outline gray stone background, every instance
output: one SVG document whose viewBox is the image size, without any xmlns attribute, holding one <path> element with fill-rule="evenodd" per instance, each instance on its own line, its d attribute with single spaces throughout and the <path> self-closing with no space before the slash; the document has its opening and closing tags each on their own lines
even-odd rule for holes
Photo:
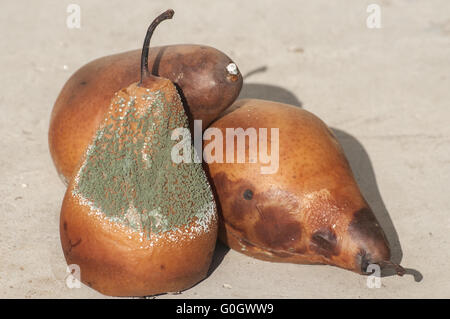
<svg viewBox="0 0 450 319">
<path fill-rule="evenodd" d="M 319 116 L 337 133 L 363 192 L 389 236 L 393 246 L 395 259 L 411 270 L 405 277 L 383 277 L 381 289 L 369 289 L 366 284 L 367 277 L 333 267 L 271 263 L 252 259 L 219 245 L 210 277 L 180 295 L 164 295 L 157 298 L 223 297 L 244 298 L 345 298 L 450 297 L 449 185 L 450 177 L 450 2 L 445 0 L 423 1 L 404 0 L 298 1 L 133 1 L 131 6 L 127 1 L 22 1 L 2 0 L 0 12 L 0 87 L 0 298 L 99 298 L 104 297 L 86 286 L 71 290 L 65 285 L 66 266 L 59 244 L 58 218 L 65 187 L 58 178 L 48 151 L 47 134 L 51 109 L 60 89 L 71 74 L 84 64 L 98 57 L 141 47 L 147 25 L 156 15 L 168 8 L 176 9 L 175 19 L 157 29 L 151 45 L 194 43 L 211 45 L 225 52 L 235 60 L 246 77 L 241 97 L 263 98 L 301 106 Z M 377 2 L 381 9 L 382 29 L 370 29 L 366 27 L 367 5 Z M 73 2 L 81 6 L 81 29 L 70 29 L 66 27 L 67 5 Z"/>
</svg>

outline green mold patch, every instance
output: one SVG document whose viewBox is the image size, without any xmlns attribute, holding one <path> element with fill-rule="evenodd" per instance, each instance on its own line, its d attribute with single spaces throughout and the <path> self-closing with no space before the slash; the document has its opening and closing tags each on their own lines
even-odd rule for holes
<svg viewBox="0 0 450 319">
<path fill-rule="evenodd" d="M 87 152 L 85 161 L 79 171 L 73 193 L 89 203 L 92 209 L 102 212 L 108 219 L 130 227 L 137 231 L 143 232 L 149 236 L 179 229 L 195 221 L 197 225 L 207 227 L 208 222 L 215 213 L 213 194 L 202 166 L 198 163 L 174 163 L 171 159 L 171 149 L 179 140 L 171 140 L 172 131 L 177 128 L 188 128 L 188 120 L 178 95 L 168 101 L 163 91 L 152 92 L 135 86 L 119 91 L 113 99 L 105 122 L 99 129 Z M 194 147 L 190 156 L 194 157 Z"/>
</svg>

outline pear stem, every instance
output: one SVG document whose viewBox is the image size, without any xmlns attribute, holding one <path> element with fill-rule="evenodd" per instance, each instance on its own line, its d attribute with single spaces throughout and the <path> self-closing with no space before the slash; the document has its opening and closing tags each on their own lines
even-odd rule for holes
<svg viewBox="0 0 450 319">
<path fill-rule="evenodd" d="M 139 85 L 142 84 L 143 79 L 148 76 L 150 72 L 148 68 L 148 56 L 149 50 L 150 40 L 155 29 L 162 21 L 172 18 L 174 14 L 174 10 L 168 9 L 153 20 L 153 21 L 148 28 L 144 41 L 142 50 L 141 59 L 141 69 L 140 67 L 141 75 Z"/>
</svg>

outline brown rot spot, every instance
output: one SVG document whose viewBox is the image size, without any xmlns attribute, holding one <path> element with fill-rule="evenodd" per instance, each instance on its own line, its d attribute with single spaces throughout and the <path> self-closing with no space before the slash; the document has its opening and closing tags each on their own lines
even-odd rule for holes
<svg viewBox="0 0 450 319">
<path fill-rule="evenodd" d="M 230 190 L 231 185 L 232 187 L 232 182 L 228 178 L 226 174 L 227 173 L 220 172 L 213 176 L 212 178 L 214 182 L 215 188 L 218 190 L 216 191 L 221 191 L 224 195 L 229 194 Z"/>
<path fill-rule="evenodd" d="M 84 85 L 83 86 L 87 84 L 87 81 L 82 81 L 81 80 L 80 85 Z"/>
<path fill-rule="evenodd" d="M 311 237 L 310 249 L 318 254 L 322 255 L 328 258 L 334 255 L 338 255 L 339 253 L 337 245 L 337 240 L 336 235 L 333 230 L 325 228 L 315 231 Z"/>
<path fill-rule="evenodd" d="M 67 224 L 68 223 L 64 221 L 63 226 L 64 231 L 67 231 L 68 227 Z"/>
<path fill-rule="evenodd" d="M 253 193 L 250 189 L 246 189 L 248 190 L 245 190 L 243 195 L 244 199 L 249 200 L 251 200 L 253 197 Z"/>
<path fill-rule="evenodd" d="M 360 253 L 356 255 L 357 266 L 359 264 L 363 272 L 368 263 L 377 263 L 383 261 L 390 261 L 390 251 L 388 242 L 382 229 L 370 208 L 365 207 L 355 212 L 353 218 L 348 227 L 348 232 L 352 239 L 358 246 L 360 250 Z"/>
<path fill-rule="evenodd" d="M 367 274 L 367 269 L 370 263 L 370 256 L 368 255 L 367 254 L 365 250 L 361 249 L 360 249 L 358 253 L 356 255 L 356 265 L 360 265 L 361 269 L 360 270 L 362 274 Z"/>
<path fill-rule="evenodd" d="M 161 270 L 165 270 L 165 265 L 163 264 L 161 264 L 160 267 Z"/>
<path fill-rule="evenodd" d="M 227 221 L 231 224 L 235 224 L 245 218 L 254 209 L 253 204 L 250 200 L 254 197 L 253 189 L 255 188 L 252 183 L 244 179 L 240 179 L 233 181 L 230 180 L 225 173 L 222 172 L 217 174 L 213 177 L 214 185 L 221 204 L 222 212 Z"/>
<path fill-rule="evenodd" d="M 362 208 L 354 213 L 353 218 L 351 222 L 348 227 L 348 231 L 351 236 L 355 240 L 359 242 L 364 242 L 368 240 L 372 241 L 381 242 L 385 242 L 385 236 L 383 231 L 370 208 Z"/>
<path fill-rule="evenodd" d="M 235 218 L 242 219 L 246 217 L 247 215 L 251 214 L 254 209 L 253 203 L 250 199 L 254 198 L 254 193 L 250 189 L 254 189 L 253 185 L 246 180 L 239 180 L 236 184 L 236 190 L 231 199 L 232 201 L 232 211 Z"/>
<path fill-rule="evenodd" d="M 269 248 L 279 250 L 288 249 L 294 245 L 296 241 L 300 239 L 301 235 L 301 224 L 292 217 L 287 209 L 282 206 L 262 206 L 256 205 L 256 207 L 260 216 L 259 220 L 254 224 L 254 229 L 256 237 L 261 243 Z"/>
</svg>

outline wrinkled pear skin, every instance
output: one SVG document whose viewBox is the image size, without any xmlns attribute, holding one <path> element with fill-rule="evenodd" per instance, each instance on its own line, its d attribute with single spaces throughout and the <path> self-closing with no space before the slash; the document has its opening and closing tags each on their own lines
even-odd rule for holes
<svg viewBox="0 0 450 319">
<path fill-rule="evenodd" d="M 279 170 L 274 174 L 260 174 L 261 163 L 248 163 L 248 153 L 245 163 L 209 163 L 208 167 L 218 198 L 219 220 L 219 238 L 231 248 L 250 256 L 268 261 L 307 264 L 328 264 L 351 270 L 363 274 L 368 264 L 390 259 L 390 250 L 384 233 L 359 189 L 342 148 L 332 132 L 323 121 L 308 111 L 289 105 L 267 101 L 250 99 L 236 101 L 219 119 L 212 123 L 210 127 L 220 128 L 224 137 L 226 128 L 271 128 L 279 128 Z M 224 155 L 227 150 L 224 142 Z M 267 148 L 270 150 L 270 139 Z"/>
</svg>

